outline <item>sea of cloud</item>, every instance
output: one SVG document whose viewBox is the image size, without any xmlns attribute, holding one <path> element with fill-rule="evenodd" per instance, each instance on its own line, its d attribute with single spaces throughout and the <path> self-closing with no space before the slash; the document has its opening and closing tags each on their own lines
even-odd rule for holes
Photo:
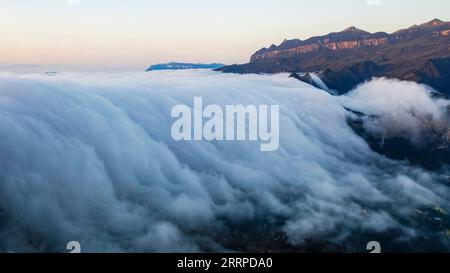
<svg viewBox="0 0 450 273">
<path fill-rule="evenodd" d="M 235 251 L 237 242 L 251 250 L 264 251 L 279 243 L 272 234 L 280 234 L 286 246 L 300 248 L 312 241 L 325 244 L 334 244 L 350 251 L 365 251 L 365 245 L 355 243 L 355 235 L 370 241 L 364 234 L 380 235 L 393 234 L 402 242 L 412 241 L 426 233 L 413 219 L 417 209 L 429 206 L 449 209 L 449 189 L 442 182 L 449 178 L 442 173 L 425 171 L 404 161 L 392 161 L 370 150 L 366 142 L 355 134 L 345 121 L 348 114 L 344 106 L 384 117 L 379 125 L 387 130 L 415 132 L 421 125 L 419 116 L 437 120 L 442 119 L 446 102 L 432 99 L 428 88 L 416 84 L 380 79 L 364 84 L 346 97 L 337 97 L 283 75 L 235 75 L 204 71 L 162 71 L 149 73 L 26 75 L 0 74 L 0 251 L 64 251 L 67 241 L 80 241 L 83 251 L 98 252 L 168 252 Z M 194 96 L 201 96 L 205 104 L 247 104 L 280 105 L 280 148 L 275 152 L 263 153 L 256 142 L 175 142 L 170 135 L 173 119 L 170 114 L 172 107 L 178 104 L 192 105 Z M 251 245 L 260 244 L 264 238 L 269 243 L 253 250 Z M 445 244 L 445 237 L 438 240 Z"/>
</svg>

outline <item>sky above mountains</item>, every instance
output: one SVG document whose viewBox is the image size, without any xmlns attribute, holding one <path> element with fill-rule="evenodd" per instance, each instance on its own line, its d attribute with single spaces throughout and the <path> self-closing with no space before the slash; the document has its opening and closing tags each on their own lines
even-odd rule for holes
<svg viewBox="0 0 450 273">
<path fill-rule="evenodd" d="M 174 61 L 201 62 L 243 63 L 248 61 L 250 55 L 259 48 L 275 43 L 279 43 L 286 38 L 306 38 L 344 29 L 352 25 L 371 32 L 380 31 L 390 32 L 413 25 L 426 22 L 434 18 L 449 21 L 450 2 L 446 0 L 316 0 L 312 1 L 286 0 L 269 1 L 263 0 L 63 0 L 0 0 L 0 31 L 2 38 L 0 45 L 0 70 L 20 70 L 29 71 L 43 69 L 48 70 L 143 70 L 153 63 Z"/>
</svg>

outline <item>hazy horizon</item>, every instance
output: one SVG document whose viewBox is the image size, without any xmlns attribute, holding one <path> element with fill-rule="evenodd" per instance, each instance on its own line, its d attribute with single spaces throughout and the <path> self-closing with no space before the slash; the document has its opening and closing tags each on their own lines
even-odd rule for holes
<svg viewBox="0 0 450 273">
<path fill-rule="evenodd" d="M 445 21 L 449 21 L 450 2 L 442 0 L 419 1 L 393 0 L 344 0 L 345 5 L 340 1 L 323 0 L 313 1 L 262 1 L 250 0 L 244 1 L 230 0 L 203 1 L 195 0 L 150 1 L 136 0 L 125 1 L 117 0 L 44 0 L 40 1 L 10 0 L 0 0 L 0 29 L 3 34 L 1 46 L 0 71 L 32 71 L 36 70 L 79 71 L 142 70 L 155 63 L 175 61 L 208 63 L 219 62 L 227 64 L 247 62 L 251 54 L 260 48 L 280 43 L 283 39 L 306 38 L 342 30 L 352 25 L 370 32 L 384 31 L 391 32 L 438 18 Z"/>
</svg>

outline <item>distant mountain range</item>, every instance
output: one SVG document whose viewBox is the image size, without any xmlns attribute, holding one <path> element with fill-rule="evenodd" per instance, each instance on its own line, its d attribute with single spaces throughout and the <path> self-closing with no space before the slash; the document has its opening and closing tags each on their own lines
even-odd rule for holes
<svg viewBox="0 0 450 273">
<path fill-rule="evenodd" d="M 216 69 L 220 68 L 224 66 L 224 64 L 216 63 L 209 64 L 193 63 L 188 63 L 170 62 L 172 63 L 160 64 L 156 64 L 149 67 L 146 71 L 165 70 L 173 70 L 192 69 Z"/>
<path fill-rule="evenodd" d="M 355 27 L 351 27 L 343 31 L 322 36 L 314 37 L 304 40 L 285 40 L 279 46 L 273 45 L 268 48 L 264 48 L 254 53 L 247 64 L 225 66 L 216 70 L 228 73 L 267 73 L 290 72 L 320 72 L 319 76 L 329 87 L 341 94 L 350 90 L 356 85 L 370 78 L 384 76 L 428 84 L 443 93 L 450 94 L 450 23 L 435 19 L 434 20 L 389 34 L 384 32 L 370 33 Z"/>
</svg>

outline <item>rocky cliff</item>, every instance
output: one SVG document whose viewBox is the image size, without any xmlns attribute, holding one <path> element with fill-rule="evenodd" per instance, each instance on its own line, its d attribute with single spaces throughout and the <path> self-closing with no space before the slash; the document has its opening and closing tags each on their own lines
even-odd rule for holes
<svg viewBox="0 0 450 273">
<path fill-rule="evenodd" d="M 352 81 L 356 78 L 365 79 L 375 76 L 381 76 L 392 77 L 404 80 L 410 80 L 428 84 L 444 93 L 450 94 L 449 78 L 448 71 L 450 71 L 450 22 L 444 22 L 436 19 L 426 23 L 397 31 L 391 34 L 383 32 L 371 33 L 352 27 L 340 32 L 330 34 L 323 36 L 313 37 L 306 40 L 285 40 L 279 46 L 273 45 L 268 48 L 264 48 L 254 53 L 247 64 L 226 66 L 218 70 L 225 72 L 238 73 L 267 73 L 290 72 L 327 72 L 328 78 L 335 78 L 341 75 L 351 75 L 355 69 L 360 69 L 365 66 L 377 67 L 376 71 L 356 71 L 358 75 L 352 75 Z M 345 93 L 351 84 L 347 84 L 343 86 L 338 86 L 339 93 Z M 339 81 L 346 81 L 344 77 Z"/>
</svg>

